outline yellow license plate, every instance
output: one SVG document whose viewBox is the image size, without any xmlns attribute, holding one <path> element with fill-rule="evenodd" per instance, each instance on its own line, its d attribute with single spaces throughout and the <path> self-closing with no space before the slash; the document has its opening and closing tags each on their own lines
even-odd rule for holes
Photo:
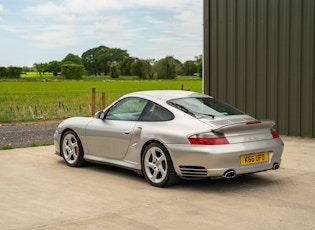
<svg viewBox="0 0 315 230">
<path fill-rule="evenodd" d="M 240 156 L 240 159 L 241 165 L 256 164 L 254 163 L 268 162 L 269 160 L 269 156 L 268 152 L 261 152 L 263 153 L 258 153 L 254 154 L 244 155 Z"/>
</svg>

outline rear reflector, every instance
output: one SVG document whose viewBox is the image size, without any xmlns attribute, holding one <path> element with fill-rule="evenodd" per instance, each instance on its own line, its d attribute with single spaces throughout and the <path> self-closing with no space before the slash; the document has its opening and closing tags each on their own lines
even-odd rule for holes
<svg viewBox="0 0 315 230">
<path fill-rule="evenodd" d="M 190 144 L 199 145 L 218 145 L 229 144 L 228 140 L 224 137 L 212 138 L 203 138 L 193 137 L 188 138 Z"/>
<path fill-rule="evenodd" d="M 252 121 L 250 122 L 246 122 L 246 125 L 261 124 L 263 122 L 260 121 Z"/>
<path fill-rule="evenodd" d="M 275 138 L 279 138 L 279 134 L 275 131 L 271 131 L 271 133 L 274 139 Z"/>
</svg>

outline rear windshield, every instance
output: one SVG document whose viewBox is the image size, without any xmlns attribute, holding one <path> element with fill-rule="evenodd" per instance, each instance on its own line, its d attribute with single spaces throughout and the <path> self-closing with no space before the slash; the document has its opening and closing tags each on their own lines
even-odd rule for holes
<svg viewBox="0 0 315 230">
<path fill-rule="evenodd" d="M 234 107 L 227 104 L 216 99 L 212 98 L 204 97 L 206 98 L 200 97 L 202 98 L 181 98 L 168 101 L 168 104 L 191 115 L 196 117 L 207 116 L 215 117 L 218 116 L 239 115 L 245 114 Z"/>
</svg>

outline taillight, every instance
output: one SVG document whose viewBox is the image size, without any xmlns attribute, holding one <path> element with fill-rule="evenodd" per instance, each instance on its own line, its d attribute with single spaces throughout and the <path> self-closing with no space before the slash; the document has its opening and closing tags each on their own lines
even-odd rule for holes
<svg viewBox="0 0 315 230">
<path fill-rule="evenodd" d="M 223 136 L 217 136 L 212 133 L 206 133 L 204 134 L 199 134 L 193 135 L 187 138 L 189 139 L 190 144 L 199 145 L 218 145 L 229 144 L 229 141 Z"/>
<path fill-rule="evenodd" d="M 279 138 L 279 134 L 275 131 L 271 131 L 271 133 L 274 139 L 277 138 Z"/>
</svg>

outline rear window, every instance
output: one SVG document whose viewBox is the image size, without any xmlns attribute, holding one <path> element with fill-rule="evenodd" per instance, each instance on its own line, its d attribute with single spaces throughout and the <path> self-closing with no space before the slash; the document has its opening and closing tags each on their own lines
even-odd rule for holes
<svg viewBox="0 0 315 230">
<path fill-rule="evenodd" d="M 239 115 L 245 114 L 232 106 L 213 98 L 203 97 L 200 98 L 184 98 L 176 99 L 168 101 L 168 104 L 191 115 L 196 117 L 205 116 L 210 116 L 214 118 L 214 117 L 218 116 Z"/>
</svg>

